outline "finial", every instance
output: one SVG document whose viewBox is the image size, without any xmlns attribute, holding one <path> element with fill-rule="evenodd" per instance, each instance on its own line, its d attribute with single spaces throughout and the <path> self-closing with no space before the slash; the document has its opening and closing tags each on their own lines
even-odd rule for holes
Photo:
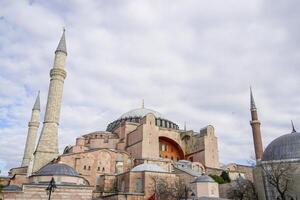
<svg viewBox="0 0 300 200">
<path fill-rule="evenodd" d="M 256 109 L 256 107 L 253 95 L 252 91 L 252 87 L 250 85 L 250 109 L 253 110 L 251 109 Z"/>
<path fill-rule="evenodd" d="M 292 129 L 292 133 L 295 133 L 296 132 L 292 119 L 291 121 Z"/>
<path fill-rule="evenodd" d="M 142 104 L 141 108 L 144 108 L 144 99 L 142 99 Z"/>
<path fill-rule="evenodd" d="M 37 95 L 35 103 L 32 110 L 40 110 L 40 91 L 38 91 L 38 95 Z"/>
<path fill-rule="evenodd" d="M 186 120 L 184 123 L 184 131 L 186 131 Z"/>
<path fill-rule="evenodd" d="M 60 52 L 62 52 L 66 54 L 67 55 L 66 43 L 65 38 L 65 27 L 63 27 L 63 33 L 60 40 L 56 50 L 55 53 Z"/>
</svg>

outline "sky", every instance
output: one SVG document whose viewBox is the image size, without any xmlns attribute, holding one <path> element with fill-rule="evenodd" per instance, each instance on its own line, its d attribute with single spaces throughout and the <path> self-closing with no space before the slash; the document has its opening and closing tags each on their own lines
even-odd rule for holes
<svg viewBox="0 0 300 200">
<path fill-rule="evenodd" d="M 68 145 L 75 144 L 75 138 L 94 131 L 105 130 L 107 125 L 131 109 L 139 108 L 143 98 L 146 107 L 160 112 L 166 118 L 176 123 L 183 129 L 185 121 L 188 130 L 198 131 L 209 124 L 214 126 L 218 139 L 220 162 L 225 164 L 233 162 L 244 164 L 254 155 L 249 108 L 250 101 L 249 88 L 251 84 L 259 114 L 264 147 L 277 137 L 291 132 L 290 120 L 293 120 L 296 128 L 300 129 L 300 47 L 299 42 L 300 2 L 295 0 L 225 0 L 183 0 L 115 0 L 105 1 L 77 0 L 55 1 L 40 0 L 22 1 L 0 0 L 0 169 L 2 174 L 6 174 L 8 170 L 21 164 L 27 132 L 27 126 L 38 90 L 41 90 L 41 123 L 43 119 L 49 83 L 49 72 L 53 65 L 54 52 L 61 36 L 63 27 L 66 27 L 66 38 L 68 54 L 66 66 L 67 76 L 65 80 L 59 132 L 59 147 L 61 152 Z"/>
</svg>

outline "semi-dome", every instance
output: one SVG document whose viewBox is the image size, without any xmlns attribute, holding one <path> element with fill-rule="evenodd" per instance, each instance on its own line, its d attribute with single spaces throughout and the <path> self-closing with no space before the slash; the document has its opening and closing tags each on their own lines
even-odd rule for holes
<svg viewBox="0 0 300 200">
<path fill-rule="evenodd" d="M 143 164 L 141 164 L 135 167 L 130 171 L 135 172 L 141 172 L 145 171 L 158 172 L 167 172 L 166 170 L 155 164 L 145 163 Z"/>
<path fill-rule="evenodd" d="M 210 182 L 214 183 L 215 182 L 210 176 L 206 175 L 202 175 L 198 177 L 193 181 L 193 183 L 204 182 Z"/>
<path fill-rule="evenodd" d="M 78 171 L 77 173 L 72 167 L 71 167 L 65 164 L 56 163 L 52 164 L 49 164 L 43 167 L 33 175 L 38 176 L 51 176 L 55 175 L 68 176 L 79 177 Z"/>
<path fill-rule="evenodd" d="M 263 154 L 262 161 L 282 160 L 289 159 L 300 159 L 300 133 L 293 131 L 292 133 L 286 134 L 279 137 L 274 140 L 268 145 Z"/>
</svg>

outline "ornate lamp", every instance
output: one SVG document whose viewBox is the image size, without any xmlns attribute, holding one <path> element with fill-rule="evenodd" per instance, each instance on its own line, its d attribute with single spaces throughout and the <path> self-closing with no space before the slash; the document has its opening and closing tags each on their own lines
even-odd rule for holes
<svg viewBox="0 0 300 200">
<path fill-rule="evenodd" d="M 48 195 L 48 200 L 52 199 L 51 198 L 52 191 L 53 193 L 57 187 L 55 181 L 53 177 L 52 176 L 51 182 L 50 180 L 49 184 L 46 189 L 47 193 L 49 196 Z"/>
</svg>

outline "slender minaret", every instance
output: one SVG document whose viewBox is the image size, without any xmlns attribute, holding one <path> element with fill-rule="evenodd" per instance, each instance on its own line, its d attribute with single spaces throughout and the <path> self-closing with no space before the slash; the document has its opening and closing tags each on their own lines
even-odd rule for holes
<svg viewBox="0 0 300 200">
<path fill-rule="evenodd" d="M 261 160 L 263 153 L 263 148 L 261 135 L 260 126 L 261 123 L 260 122 L 258 119 L 257 109 L 255 103 L 252 92 L 252 90 L 250 87 L 250 103 L 251 119 L 250 123 L 252 128 L 253 137 L 254 145 L 255 150 L 256 160 Z"/>
<path fill-rule="evenodd" d="M 32 158 L 35 146 L 37 132 L 39 127 L 40 121 L 40 93 L 39 91 L 32 109 L 31 118 L 30 122 L 28 124 L 28 130 L 26 143 L 23 157 L 22 164 L 21 166 L 23 167 L 28 166 L 30 161 Z"/>
<path fill-rule="evenodd" d="M 64 81 L 66 77 L 65 65 L 65 61 L 67 56 L 66 44 L 65 39 L 65 30 L 64 30 L 61 38 L 55 53 L 54 65 L 50 72 L 50 83 L 49 87 L 47 103 L 43 125 L 43 126 L 37 146 L 34 155 L 33 165 L 32 172 L 35 172 L 58 156 L 58 129 L 62 98 Z"/>
</svg>

